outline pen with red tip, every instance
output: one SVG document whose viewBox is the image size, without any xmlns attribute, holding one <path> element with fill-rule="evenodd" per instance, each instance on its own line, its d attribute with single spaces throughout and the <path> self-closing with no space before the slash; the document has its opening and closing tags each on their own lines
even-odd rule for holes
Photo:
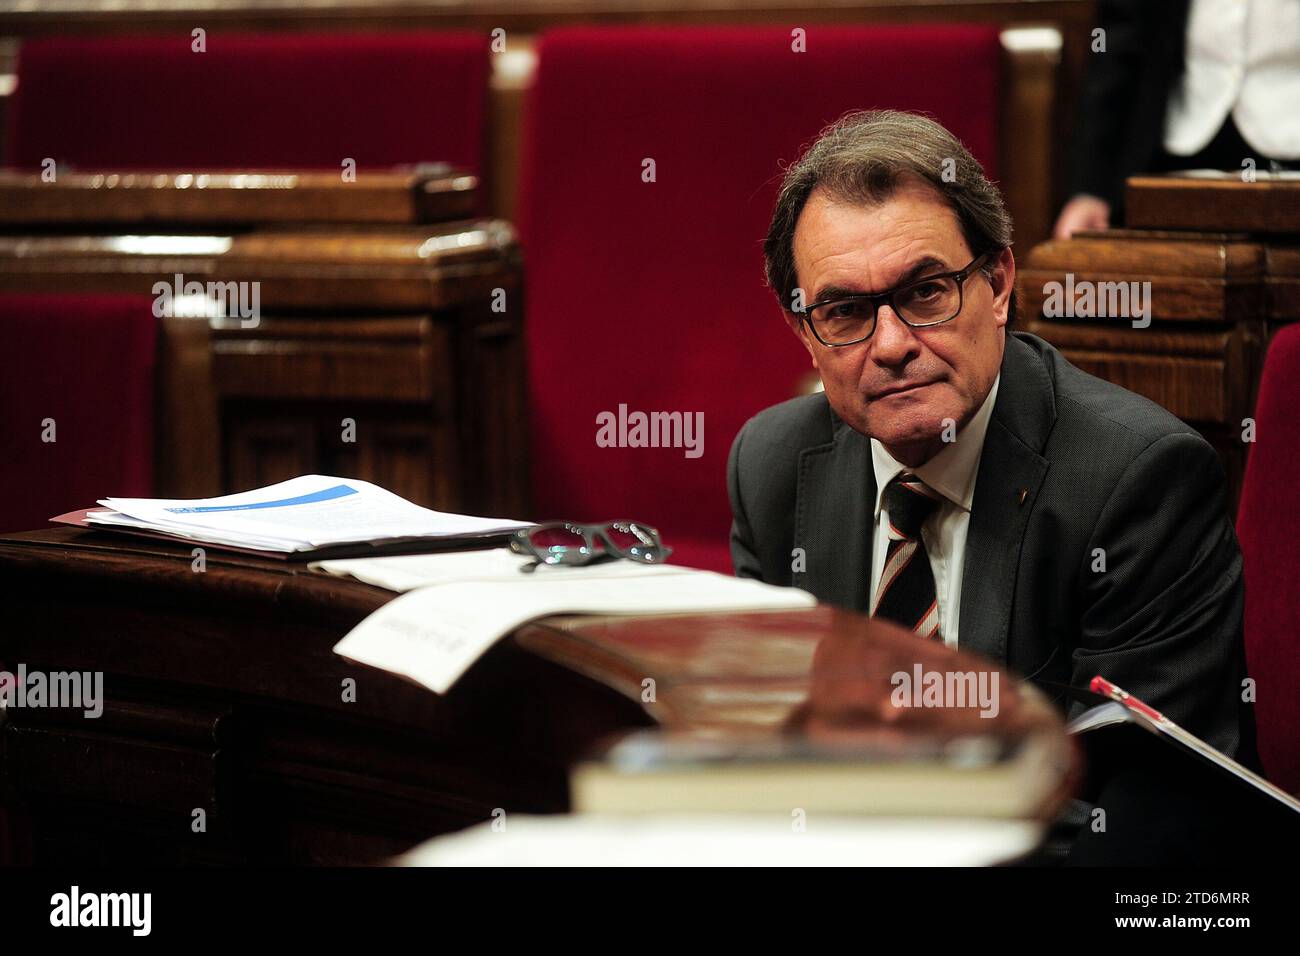
<svg viewBox="0 0 1300 956">
<path fill-rule="evenodd" d="M 1095 693 L 1119 702 L 1129 708 L 1143 714 L 1152 720 L 1162 723 L 1171 723 L 1164 715 L 1101 676 L 1095 676 L 1090 683 L 1090 690 Z"/>
</svg>

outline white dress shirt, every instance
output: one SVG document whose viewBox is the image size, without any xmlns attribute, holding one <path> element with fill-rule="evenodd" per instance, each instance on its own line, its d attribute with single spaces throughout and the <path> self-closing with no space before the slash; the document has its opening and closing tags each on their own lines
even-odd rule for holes
<svg viewBox="0 0 1300 956">
<path fill-rule="evenodd" d="M 1205 147 L 1230 115 L 1247 144 L 1267 156 L 1281 160 L 1300 159 L 1300 4 L 1295 0 L 1193 0 L 1189 13 L 1185 49 L 1186 70 L 1174 88 L 1167 111 L 1164 133 L 1165 148 L 1172 154 L 1188 157 Z"/>
<path fill-rule="evenodd" d="M 983 403 L 967 425 L 929 461 L 911 470 L 895 460 L 877 439 L 870 439 L 876 487 L 874 510 L 872 575 L 870 594 L 873 601 L 885 563 L 890 538 L 881 517 L 883 490 L 901 472 L 910 470 L 944 500 L 922 527 L 921 533 L 934 574 L 941 632 L 946 646 L 957 647 L 964 557 L 974 491 L 987 428 L 994 406 L 1000 380 L 999 374 Z"/>
</svg>

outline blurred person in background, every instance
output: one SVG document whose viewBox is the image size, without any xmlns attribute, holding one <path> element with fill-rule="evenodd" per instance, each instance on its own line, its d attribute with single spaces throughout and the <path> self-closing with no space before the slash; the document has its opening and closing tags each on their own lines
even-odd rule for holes
<svg viewBox="0 0 1300 956">
<path fill-rule="evenodd" d="M 1132 174 L 1194 169 L 1275 171 L 1300 168 L 1300 0 L 1098 0 L 1098 18 L 1073 140 L 1070 197 L 1055 223 L 1054 238 L 1063 239 L 1082 229 L 1105 229 L 1122 221 L 1124 182 Z"/>
</svg>

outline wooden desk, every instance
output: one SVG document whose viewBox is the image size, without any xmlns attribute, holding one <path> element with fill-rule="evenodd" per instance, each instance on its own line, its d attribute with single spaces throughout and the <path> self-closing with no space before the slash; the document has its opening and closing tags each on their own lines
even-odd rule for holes
<svg viewBox="0 0 1300 956">
<path fill-rule="evenodd" d="M 378 588 L 307 571 L 300 565 L 209 552 L 206 572 L 192 571 L 189 548 L 68 528 L 0 537 L 0 597 L 6 610 L 0 658 L 10 669 L 103 671 L 104 716 L 90 721 L 77 712 L 12 709 L 0 735 L 0 795 L 15 815 L 20 854 L 37 862 L 367 862 L 393 855 L 428 837 L 491 818 L 492 811 L 543 813 L 567 809 L 567 769 L 577 757 L 608 736 L 650 725 L 772 732 L 809 697 L 815 651 L 831 642 L 860 656 L 857 680 L 889 690 L 888 673 L 914 666 L 992 670 L 992 666 L 860 616 L 824 607 L 807 611 L 627 618 L 566 617 L 526 627 L 494 648 L 445 697 L 333 654 L 331 648 L 347 630 L 394 595 Z M 1061 757 L 1061 800 L 1078 767 L 1058 716 L 1037 692 L 1007 679 L 998 718 L 983 720 L 974 712 L 947 711 L 940 719 L 980 733 L 1032 726 L 1057 743 Z M 190 830 L 196 808 L 207 813 L 207 833 Z M 355 703 L 343 701 L 344 680 L 355 680 Z M 642 700 L 647 677 L 655 681 L 655 701 Z"/>
<path fill-rule="evenodd" d="M 156 284 L 199 283 L 224 295 L 257 288 L 261 315 L 255 324 L 218 309 L 209 315 L 176 306 L 160 319 L 156 432 L 155 492 L 163 497 L 201 497 L 259 486 L 306 473 L 346 474 L 379 483 L 418 503 L 447 511 L 510 515 L 528 513 L 521 262 L 514 229 L 497 218 L 430 221 L 465 215 L 476 205 L 475 178 L 442 166 L 423 170 L 363 175 L 347 184 L 336 174 L 206 173 L 62 175 L 54 184 L 29 175 L 0 174 L 0 292 L 105 292 L 153 296 Z"/>
<path fill-rule="evenodd" d="M 1229 477 L 1230 504 L 1235 510 L 1249 445 L 1242 440 L 1244 420 L 1252 416 L 1264 351 L 1274 330 L 1300 318 L 1300 181 L 1244 182 L 1160 176 L 1129 180 L 1127 228 L 1079 234 L 1066 241 L 1050 241 L 1034 247 L 1022 262 L 1017 282 L 1023 327 L 1055 344 L 1071 362 L 1091 373 L 1150 398 L 1201 431 L 1219 452 Z M 1151 323 L 1148 328 L 1135 328 L 1125 319 L 1054 318 L 1043 315 L 1048 283 L 1064 284 L 1067 274 L 1073 283 L 1150 282 Z"/>
<path fill-rule="evenodd" d="M 0 227 L 47 227 L 60 224 L 119 224 L 137 228 L 144 223 L 237 224 L 294 223 L 418 223 L 470 218 L 477 212 L 478 178 L 462 170 L 438 163 L 420 170 L 366 171 L 346 182 L 340 172 L 107 171 L 76 173 L 60 171 L 52 183 L 41 175 L 0 169 Z"/>
</svg>

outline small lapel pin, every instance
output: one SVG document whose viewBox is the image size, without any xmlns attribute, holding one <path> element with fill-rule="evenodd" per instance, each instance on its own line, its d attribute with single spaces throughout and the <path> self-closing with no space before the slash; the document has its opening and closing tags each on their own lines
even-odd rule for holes
<svg viewBox="0 0 1300 956">
<path fill-rule="evenodd" d="M 1022 507 L 1025 502 L 1028 494 L 1028 489 L 1023 488 L 1019 490 L 1018 497 L 1018 502 Z"/>
</svg>

